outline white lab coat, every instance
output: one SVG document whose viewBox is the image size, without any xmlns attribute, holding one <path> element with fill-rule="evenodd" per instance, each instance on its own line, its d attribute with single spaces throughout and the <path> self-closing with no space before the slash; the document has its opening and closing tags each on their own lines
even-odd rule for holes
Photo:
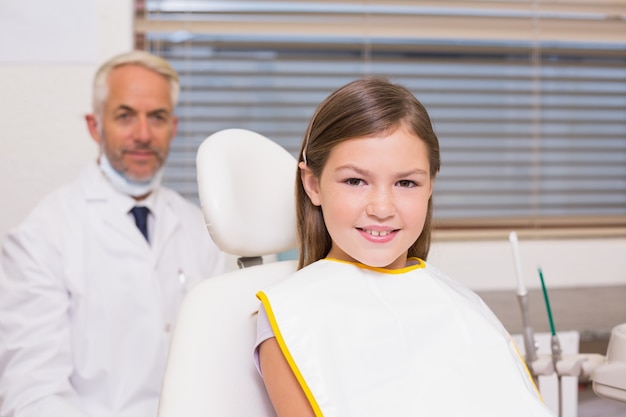
<svg viewBox="0 0 626 417">
<path fill-rule="evenodd" d="M 155 417 L 172 328 L 180 302 L 187 291 L 200 280 L 225 271 L 227 258 L 210 239 L 199 209 L 171 190 L 162 187 L 154 193 L 152 212 L 155 219 L 150 246 L 127 214 L 135 200 L 115 192 L 94 163 L 86 169 L 77 180 L 46 197 L 19 227 L 9 233 L 3 245 L 4 278 L 0 282 L 0 416 L 117 417 Z"/>
</svg>

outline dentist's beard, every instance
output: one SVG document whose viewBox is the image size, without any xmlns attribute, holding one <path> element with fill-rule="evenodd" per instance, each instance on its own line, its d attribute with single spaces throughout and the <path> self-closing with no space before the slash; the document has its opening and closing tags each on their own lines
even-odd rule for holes
<svg viewBox="0 0 626 417">
<path fill-rule="evenodd" d="M 103 151 L 101 151 L 99 162 L 99 168 L 105 176 L 111 183 L 116 190 L 123 194 L 131 196 L 135 198 L 147 195 L 156 189 L 161 183 L 164 169 L 163 167 L 159 168 L 151 178 L 145 181 L 139 181 L 128 178 L 118 171 L 113 167 Z"/>
</svg>

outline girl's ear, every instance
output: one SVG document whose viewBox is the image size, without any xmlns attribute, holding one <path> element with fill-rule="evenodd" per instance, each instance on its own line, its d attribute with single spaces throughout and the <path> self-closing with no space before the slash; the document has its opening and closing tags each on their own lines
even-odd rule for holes
<svg viewBox="0 0 626 417">
<path fill-rule="evenodd" d="M 304 189 L 307 194 L 313 205 L 317 206 L 321 205 L 320 193 L 319 188 L 319 181 L 307 164 L 303 162 L 299 162 L 300 174 L 301 181 Z"/>
</svg>

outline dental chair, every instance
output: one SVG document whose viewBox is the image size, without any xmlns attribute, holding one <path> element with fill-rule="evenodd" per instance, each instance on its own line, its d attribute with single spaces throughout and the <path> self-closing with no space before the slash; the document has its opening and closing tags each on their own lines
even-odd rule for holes
<svg viewBox="0 0 626 417">
<path fill-rule="evenodd" d="M 183 302 L 173 334 L 159 406 L 158 417 L 267 417 L 275 415 L 261 378 L 256 371 L 253 360 L 253 349 L 256 331 L 256 314 L 259 303 L 255 296 L 257 291 L 284 278 L 296 270 L 295 260 L 264 262 L 263 258 L 294 249 L 296 245 L 294 190 L 297 162 L 285 149 L 260 134 L 242 129 L 227 129 L 209 136 L 200 146 L 197 155 L 197 166 L 199 195 L 208 230 L 215 242 L 223 251 L 237 256 L 240 269 L 204 281 L 191 290 Z"/>
<path fill-rule="evenodd" d="M 606 359 L 602 364 L 593 370 L 591 377 L 593 390 L 598 396 L 609 399 L 626 403 L 626 322 L 616 326 L 612 330 L 607 350 Z"/>
<path fill-rule="evenodd" d="M 261 135 L 243 129 L 227 129 L 209 136 L 199 148 L 197 158 L 198 185 L 201 204 L 209 233 L 222 250 L 238 258 L 239 270 L 206 280 L 198 285 L 187 295 L 180 309 L 173 335 L 158 410 L 158 417 L 276 417 L 262 381 L 254 366 L 253 357 L 258 301 L 255 296 L 257 291 L 283 279 L 296 270 L 296 261 L 266 261 L 296 247 L 294 188 L 297 162 L 285 149 Z M 626 323 L 614 328 L 605 362 L 593 371 L 591 378 L 596 395 L 626 403 Z"/>
</svg>

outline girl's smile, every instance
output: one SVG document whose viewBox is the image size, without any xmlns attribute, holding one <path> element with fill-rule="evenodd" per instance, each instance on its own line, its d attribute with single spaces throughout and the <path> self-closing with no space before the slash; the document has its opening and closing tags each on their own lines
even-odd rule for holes
<svg viewBox="0 0 626 417">
<path fill-rule="evenodd" d="M 394 236 L 398 229 L 377 230 L 375 229 L 380 229 L 374 226 L 370 228 L 357 228 L 357 230 L 361 231 L 366 239 L 376 243 L 384 243 L 390 241 Z"/>
</svg>

